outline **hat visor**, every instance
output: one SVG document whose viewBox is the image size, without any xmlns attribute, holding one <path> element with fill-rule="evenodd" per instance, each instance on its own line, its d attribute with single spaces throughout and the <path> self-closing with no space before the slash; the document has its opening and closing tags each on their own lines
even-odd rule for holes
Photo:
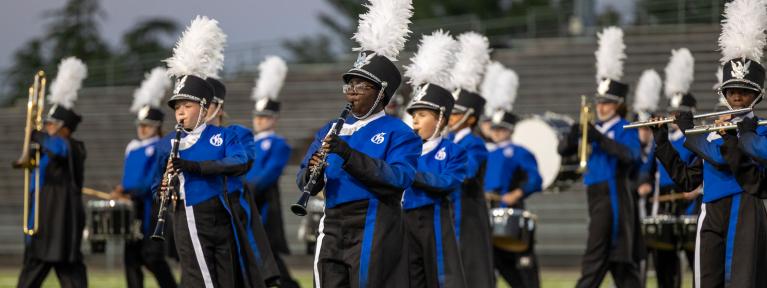
<svg viewBox="0 0 767 288">
<path fill-rule="evenodd" d="M 276 117 L 278 114 L 278 112 L 273 111 L 269 110 L 255 111 L 254 109 L 253 114 L 253 116 L 269 116 Z"/>
<path fill-rule="evenodd" d="M 594 98 L 597 103 L 607 103 L 611 102 L 615 103 L 619 103 L 623 102 L 623 97 L 615 96 L 617 95 L 607 94 L 595 94 Z"/>
<path fill-rule="evenodd" d="M 149 119 L 139 120 L 138 119 L 135 121 L 136 125 L 147 125 L 159 127 L 162 126 L 162 121 L 157 120 L 153 120 Z"/>
<path fill-rule="evenodd" d="M 452 112 L 452 114 L 463 114 L 467 112 L 468 110 L 468 108 L 463 106 L 458 105 L 454 105 Z"/>
<path fill-rule="evenodd" d="M 406 108 L 407 113 L 412 114 L 415 110 L 422 109 L 426 109 L 438 112 L 440 111 L 440 107 L 432 103 L 426 102 L 414 102 Z"/>
<path fill-rule="evenodd" d="M 376 86 L 376 90 L 381 88 L 381 81 L 366 71 L 359 69 L 352 69 L 344 74 L 343 77 L 344 82 L 346 83 L 350 82 L 353 77 L 359 77 L 371 82 L 372 83 Z"/>
<path fill-rule="evenodd" d="M 746 82 L 736 81 L 731 81 L 721 85 L 720 88 L 723 91 L 727 89 L 745 89 L 753 91 L 760 93 L 761 89 L 750 84 Z"/>
<path fill-rule="evenodd" d="M 191 101 L 200 103 L 202 100 L 201 98 L 186 94 L 175 94 L 167 100 L 167 104 L 169 105 L 171 109 L 175 109 L 174 105 L 176 101 L 183 100 Z"/>
<path fill-rule="evenodd" d="M 513 130 L 515 125 L 506 122 L 494 123 L 496 122 L 491 122 L 491 128 L 504 128 L 509 130 Z"/>
</svg>

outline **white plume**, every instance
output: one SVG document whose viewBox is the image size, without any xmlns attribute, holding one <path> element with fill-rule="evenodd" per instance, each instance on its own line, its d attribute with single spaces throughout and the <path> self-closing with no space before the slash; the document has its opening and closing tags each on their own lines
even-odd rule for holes
<svg viewBox="0 0 767 288">
<path fill-rule="evenodd" d="M 71 109 L 78 97 L 78 92 L 82 86 L 82 82 L 87 76 L 87 66 L 79 59 L 75 57 L 69 57 L 62 60 L 58 67 L 58 73 L 53 81 L 51 85 L 50 94 L 48 98 L 49 103 L 61 106 L 68 109 Z"/>
<path fill-rule="evenodd" d="M 626 47 L 623 41 L 623 31 L 617 27 L 612 26 L 604 29 L 601 33 L 597 33 L 598 41 L 598 49 L 595 53 L 597 74 L 596 73 L 597 83 L 598 83 L 605 79 L 611 79 L 617 81 L 619 81 L 623 75 L 623 62 L 626 58 L 625 49 Z"/>
<path fill-rule="evenodd" d="M 512 111 L 514 103 L 517 97 L 517 91 L 519 84 L 518 76 L 515 71 L 505 68 L 494 73 L 493 80 L 494 86 L 489 95 L 485 95 L 488 102 L 486 105 L 486 115 L 490 115 L 498 110 Z"/>
<path fill-rule="evenodd" d="M 133 95 L 134 99 L 130 109 L 131 112 L 137 112 L 144 107 L 148 105 L 155 108 L 159 107 L 162 99 L 166 91 L 171 85 L 171 81 L 167 74 L 167 70 L 163 67 L 155 67 L 149 72 L 145 74 L 145 78 L 138 89 L 135 90 Z"/>
<path fill-rule="evenodd" d="M 192 21 L 174 47 L 172 57 L 163 61 L 167 63 L 169 75 L 177 77 L 185 75 L 193 75 L 204 79 L 209 77 L 218 78 L 218 73 L 223 67 L 224 56 L 223 51 L 227 37 L 219 26 L 217 20 L 198 15 Z"/>
<path fill-rule="evenodd" d="M 357 31 L 352 38 L 361 46 L 354 49 L 356 51 L 364 51 L 369 50 L 386 57 L 391 61 L 395 61 L 399 53 L 404 47 L 407 35 L 410 33 L 408 26 L 410 22 L 410 18 L 413 14 L 412 0 L 370 0 L 370 4 L 364 4 L 368 8 L 368 12 L 360 15 Z"/>
<path fill-rule="evenodd" d="M 455 87 L 472 92 L 476 92 L 481 82 L 482 77 L 486 67 L 490 60 L 490 54 L 489 41 L 486 37 L 475 32 L 467 32 L 458 36 L 459 48 L 456 54 L 456 62 L 451 71 L 452 81 Z"/>
<path fill-rule="evenodd" d="M 660 97 L 661 89 L 663 84 L 660 76 L 654 69 L 648 69 L 643 71 L 639 79 L 635 94 L 633 108 L 636 113 L 646 112 L 653 112 L 657 110 Z"/>
<path fill-rule="evenodd" d="M 764 0 L 735 0 L 725 4 L 724 17 L 722 21 L 722 31 L 719 38 L 719 44 L 722 54 L 721 62 L 723 63 L 736 58 L 747 58 L 761 63 L 765 42 L 765 30 L 767 30 L 767 7 Z"/>
<path fill-rule="evenodd" d="M 458 47 L 458 42 L 448 33 L 438 29 L 431 34 L 422 36 L 417 53 L 410 59 L 412 64 L 405 66 L 405 76 L 410 78 L 409 83 L 416 87 L 426 83 L 432 83 L 451 91 L 455 88 L 451 78 L 450 69 L 455 63 L 455 53 Z"/>
<path fill-rule="evenodd" d="M 666 97 L 670 99 L 674 94 L 679 93 L 684 94 L 688 92 L 694 79 L 694 67 L 695 61 L 692 54 L 687 48 L 679 48 L 681 49 L 672 50 L 669 62 L 665 68 L 665 77 L 666 77 L 664 90 Z"/>
<path fill-rule="evenodd" d="M 723 70 L 722 66 L 719 66 L 715 74 L 716 79 L 716 83 L 713 85 L 712 89 L 716 90 L 722 84 L 723 78 Z"/>
<path fill-rule="evenodd" d="M 268 97 L 273 100 L 276 100 L 283 85 L 288 69 L 285 61 L 281 58 L 277 56 L 267 56 L 265 60 L 260 63 L 258 67 L 259 71 L 259 75 L 256 81 L 256 85 L 252 91 L 251 98 L 256 101 L 263 98 Z"/>
<path fill-rule="evenodd" d="M 481 89 L 480 94 L 486 99 L 485 112 L 486 115 L 490 115 L 500 106 L 503 99 L 498 99 L 498 93 L 494 92 L 498 89 L 497 82 L 498 76 L 503 73 L 506 68 L 500 63 L 495 61 L 491 61 L 486 67 L 484 74 L 484 78 L 481 84 Z M 502 94 L 500 98 L 503 98 Z"/>
</svg>

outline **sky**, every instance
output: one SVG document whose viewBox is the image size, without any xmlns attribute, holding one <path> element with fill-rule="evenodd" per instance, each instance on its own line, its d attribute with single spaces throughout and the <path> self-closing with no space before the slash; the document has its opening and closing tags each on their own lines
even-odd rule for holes
<svg viewBox="0 0 767 288">
<path fill-rule="evenodd" d="M 333 12 L 332 8 L 323 0 L 210 0 L 206 1 L 196 0 L 104 0 L 101 5 L 107 16 L 101 23 L 101 35 L 114 47 L 119 46 L 119 39 L 122 34 L 140 20 L 160 16 L 174 19 L 182 26 L 186 26 L 195 15 L 204 15 L 217 19 L 228 38 L 229 47 L 241 47 L 256 43 L 261 43 L 313 34 L 324 31 L 317 18 L 319 11 Z M 13 52 L 31 38 L 43 35 L 46 22 L 42 16 L 44 12 L 61 7 L 65 4 L 66 0 L 4 0 L 0 8 L 0 34 L 3 38 L 0 42 L 0 70 L 11 66 Z"/>
</svg>

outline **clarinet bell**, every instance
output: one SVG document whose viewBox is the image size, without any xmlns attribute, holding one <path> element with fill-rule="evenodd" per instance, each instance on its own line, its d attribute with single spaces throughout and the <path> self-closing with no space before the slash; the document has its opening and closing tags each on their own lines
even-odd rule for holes
<svg viewBox="0 0 767 288">
<path fill-rule="evenodd" d="M 158 219 L 158 221 L 154 231 L 150 238 L 153 240 L 162 242 L 165 241 L 164 233 L 165 227 L 165 220 L 163 219 Z"/>
<path fill-rule="evenodd" d="M 304 216 L 308 213 L 306 209 L 308 201 L 311 196 L 311 194 L 307 192 L 303 192 L 303 193 L 299 199 L 295 204 L 291 205 L 291 210 L 295 215 L 300 216 Z"/>
</svg>

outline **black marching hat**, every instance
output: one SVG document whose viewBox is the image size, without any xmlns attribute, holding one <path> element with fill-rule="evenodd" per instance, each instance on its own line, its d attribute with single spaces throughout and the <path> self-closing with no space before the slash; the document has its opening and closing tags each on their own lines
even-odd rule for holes
<svg viewBox="0 0 767 288">
<path fill-rule="evenodd" d="M 193 75 L 185 75 L 176 79 L 176 82 L 173 94 L 167 102 L 171 109 L 174 109 L 174 103 L 178 100 L 187 100 L 200 103 L 206 109 L 213 100 L 215 93 L 214 87 L 206 80 Z"/>
<path fill-rule="evenodd" d="M 386 57 L 378 54 L 372 51 L 362 51 L 359 54 L 352 68 L 343 75 L 344 82 L 347 83 L 354 77 L 359 77 L 370 81 L 375 85 L 378 90 L 383 89 L 383 95 L 382 104 L 386 105 L 393 96 L 401 83 L 402 77 L 400 72 L 393 62 Z"/>
<path fill-rule="evenodd" d="M 446 119 L 451 114 L 455 103 L 455 101 L 451 93 L 447 90 L 437 85 L 428 83 L 418 88 L 412 101 L 407 110 L 408 113 L 412 114 L 415 109 L 429 109 L 442 114 Z"/>
<path fill-rule="evenodd" d="M 137 121 L 136 119 L 137 124 L 143 124 L 157 126 L 161 126 L 164 119 L 164 113 L 160 109 L 154 108 L 148 105 L 140 109 L 137 114 Z"/>
<path fill-rule="evenodd" d="M 478 120 L 484 112 L 486 101 L 482 96 L 476 93 L 470 92 L 464 89 L 458 89 L 454 92 L 457 97 L 453 111 L 454 114 L 463 114 L 467 113 L 471 110 L 471 116 L 475 116 Z"/>
<path fill-rule="evenodd" d="M 629 90 L 629 85 L 615 80 L 609 79 L 604 79 L 599 83 L 595 97 L 597 102 L 616 102 L 620 103 L 624 102 Z"/>
<path fill-rule="evenodd" d="M 515 125 L 519 120 L 518 116 L 510 112 L 503 110 L 498 110 L 494 112 L 490 120 L 492 128 L 505 128 L 513 131 Z"/>
<path fill-rule="evenodd" d="M 76 130 L 79 124 L 82 120 L 81 116 L 70 109 L 68 109 L 59 105 L 53 105 L 50 109 L 47 117 L 45 121 L 59 122 L 63 123 L 63 127 L 68 127 L 73 133 Z"/>
<path fill-rule="evenodd" d="M 687 93 L 683 94 L 680 93 L 673 96 L 669 100 L 667 108 L 668 112 L 674 112 L 678 111 L 685 112 L 694 112 L 697 106 L 697 101 L 695 97 L 691 93 Z"/>
<path fill-rule="evenodd" d="M 733 88 L 739 88 L 751 90 L 760 94 L 762 93 L 765 79 L 765 70 L 763 66 L 757 62 L 746 58 L 728 60 L 723 66 L 722 83 L 717 89 L 718 94 L 723 94 L 724 89 Z"/>
<path fill-rule="evenodd" d="M 213 87 L 214 93 L 212 102 L 214 103 L 221 104 L 224 102 L 226 95 L 226 88 L 224 84 L 219 80 L 214 78 L 209 77 L 205 80 Z"/>
<path fill-rule="evenodd" d="M 265 97 L 260 99 L 256 102 L 255 107 L 253 114 L 255 116 L 276 116 L 280 111 L 280 102 L 273 100 L 269 97 Z"/>
</svg>

